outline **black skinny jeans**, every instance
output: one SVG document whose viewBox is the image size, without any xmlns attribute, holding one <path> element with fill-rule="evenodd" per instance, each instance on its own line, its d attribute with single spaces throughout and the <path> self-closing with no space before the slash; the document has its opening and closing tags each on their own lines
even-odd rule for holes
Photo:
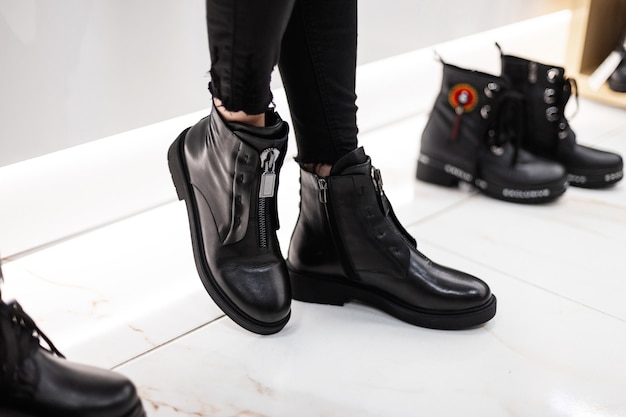
<svg viewBox="0 0 626 417">
<path fill-rule="evenodd" d="M 357 140 L 355 79 L 357 36 L 357 0 L 207 0 L 207 23 L 211 61 L 211 78 L 210 89 L 214 97 L 219 98 L 227 110 L 258 114 L 268 109 L 272 100 L 270 81 L 272 70 L 278 64 L 288 100 L 298 148 L 298 161 L 305 163 L 332 163 L 357 147 Z"/>
</svg>

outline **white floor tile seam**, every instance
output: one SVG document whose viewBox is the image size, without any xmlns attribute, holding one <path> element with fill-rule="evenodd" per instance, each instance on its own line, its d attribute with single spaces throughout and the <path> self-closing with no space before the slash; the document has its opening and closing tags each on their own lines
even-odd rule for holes
<svg viewBox="0 0 626 417">
<path fill-rule="evenodd" d="M 441 251 L 477 264 L 484 268 L 504 277 L 511 279 L 528 286 L 570 302 L 600 314 L 609 319 L 613 319 L 626 324 L 626 320 L 609 313 L 597 307 L 591 306 L 572 297 L 567 296 L 561 293 L 542 286 L 515 275 L 508 271 L 499 268 L 475 258 L 468 256 L 461 251 L 450 246 L 444 246 L 436 242 L 429 239 L 428 236 L 423 236 L 418 239 L 418 246 L 420 240 L 426 244 Z M 437 261 L 442 261 L 438 259 Z"/>
<path fill-rule="evenodd" d="M 167 347 L 169 345 L 173 344 L 189 335 L 199 331 L 224 320 L 231 320 L 224 313 L 202 324 L 181 333 L 167 340 L 163 341 L 144 351 L 108 367 L 107 369 L 116 370 L 137 361 L 142 360 L 154 352 Z M 206 296 L 209 297 L 208 293 Z"/>
</svg>

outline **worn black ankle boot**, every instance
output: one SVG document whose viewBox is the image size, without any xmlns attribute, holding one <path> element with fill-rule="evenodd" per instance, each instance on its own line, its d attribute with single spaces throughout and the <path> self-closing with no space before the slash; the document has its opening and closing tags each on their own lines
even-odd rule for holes
<svg viewBox="0 0 626 417">
<path fill-rule="evenodd" d="M 521 203 L 541 203 L 554 200 L 565 192 L 567 184 L 565 171 L 559 164 L 542 159 L 522 150 L 519 143 L 522 126 L 522 114 L 521 95 L 510 90 L 505 79 L 484 73 L 460 68 L 443 62 L 442 86 L 422 135 L 416 177 L 421 180 L 445 186 L 457 186 L 460 180 L 474 185 L 488 196 L 502 200 Z"/>
<path fill-rule="evenodd" d="M 611 75 L 608 80 L 608 84 L 610 89 L 616 92 L 626 92 L 626 30 L 625 30 L 618 44 L 614 50 L 621 55 L 622 59 L 619 65 Z"/>
<path fill-rule="evenodd" d="M 145 413 L 141 402 L 131 381 L 117 373 L 67 361 L 51 342 L 37 327 L 31 318 L 25 313 L 17 302 L 5 303 L 0 297 L 0 416 L 5 417 L 144 417 Z M 49 351 L 40 346 L 40 339 L 44 339 Z"/>
<path fill-rule="evenodd" d="M 415 241 L 399 223 L 383 190 L 379 171 L 372 167 L 369 157 L 359 148 L 341 159 L 333 166 L 330 176 L 322 178 L 301 168 L 301 198 L 300 213 L 291 241 L 287 261 L 294 299 L 308 302 L 341 305 L 351 300 L 357 300 L 375 307 L 411 324 L 436 329 L 461 329 L 479 325 L 491 319 L 496 313 L 496 300 L 485 283 L 478 278 L 434 263 L 417 250 Z"/>
<path fill-rule="evenodd" d="M 225 124 L 214 107 L 211 115 L 184 131 L 170 147 L 168 155 L 169 167 L 179 198 L 186 201 L 195 261 L 200 278 L 206 289 L 218 306 L 234 321 L 250 331 L 261 334 L 271 334 L 280 331 L 289 320 L 291 296 L 287 271 L 276 236 L 278 225 L 276 198 L 279 171 L 284 159 L 287 146 L 288 125 L 274 112 L 269 110 L 265 115 L 269 127 L 259 128 L 235 123 Z"/>
<path fill-rule="evenodd" d="M 524 95 L 525 101 L 525 134 L 522 141 L 523 148 L 535 154 L 560 163 L 564 166 L 568 174 L 568 180 L 571 185 L 586 188 L 601 188 L 610 186 L 623 178 L 623 160 L 618 154 L 590 148 L 577 143 L 576 136 L 564 114 L 565 107 L 573 91 L 578 99 L 575 80 L 566 77 L 564 68 L 540 63 L 514 56 L 501 54 L 503 75 L 508 77 L 514 90 Z"/>
</svg>

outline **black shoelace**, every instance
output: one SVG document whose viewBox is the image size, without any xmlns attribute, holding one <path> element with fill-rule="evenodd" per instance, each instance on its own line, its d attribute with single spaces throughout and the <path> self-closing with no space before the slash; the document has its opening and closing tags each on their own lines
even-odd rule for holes
<svg viewBox="0 0 626 417">
<path fill-rule="evenodd" d="M 22 308 L 16 301 L 6 303 L 0 299 L 0 382 L 13 381 L 19 377 L 19 369 L 24 360 L 33 355 L 37 349 L 42 348 L 55 355 L 61 358 L 65 358 L 63 354 L 57 349 L 51 341 L 38 327 L 33 320 Z M 41 345 L 42 338 L 46 346 Z"/>
<path fill-rule="evenodd" d="M 492 122 L 489 128 L 486 140 L 489 147 L 502 148 L 507 142 L 511 143 L 514 149 L 514 154 L 511 160 L 511 165 L 515 165 L 518 159 L 519 151 L 522 146 L 522 139 L 525 133 L 524 114 L 525 109 L 524 102 L 525 98 L 523 94 L 514 90 L 506 90 L 497 94 L 493 107 L 493 112 L 490 118 Z"/>
</svg>

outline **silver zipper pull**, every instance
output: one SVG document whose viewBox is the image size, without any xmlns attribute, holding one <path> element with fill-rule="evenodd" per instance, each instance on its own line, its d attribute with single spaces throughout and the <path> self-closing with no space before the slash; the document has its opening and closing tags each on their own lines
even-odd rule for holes
<svg viewBox="0 0 626 417">
<path fill-rule="evenodd" d="M 268 148 L 263 151 L 260 156 L 261 165 L 263 169 L 261 176 L 259 195 L 259 197 L 264 198 L 274 197 L 276 178 L 276 162 L 280 154 L 279 150 L 275 148 Z"/>
<path fill-rule="evenodd" d="M 327 182 L 325 178 L 318 178 L 318 184 L 320 192 L 319 195 L 319 200 L 321 203 L 326 204 L 327 202 L 327 192 L 328 186 Z"/>
</svg>

